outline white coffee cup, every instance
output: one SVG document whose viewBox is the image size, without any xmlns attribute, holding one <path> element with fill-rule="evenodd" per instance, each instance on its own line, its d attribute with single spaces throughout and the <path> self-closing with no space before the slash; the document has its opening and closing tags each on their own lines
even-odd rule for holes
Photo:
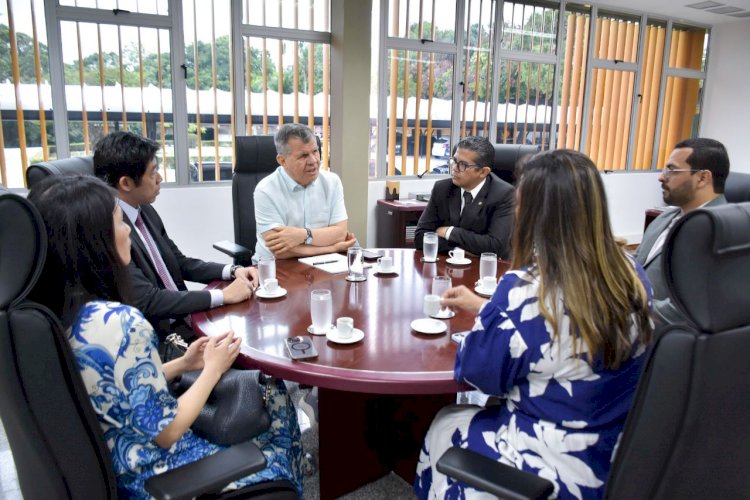
<svg viewBox="0 0 750 500">
<path fill-rule="evenodd" d="M 425 295 L 424 300 L 423 311 L 425 315 L 430 316 L 434 316 L 438 314 L 441 308 L 440 303 L 441 298 L 437 295 Z"/>
<path fill-rule="evenodd" d="M 377 260 L 378 265 L 380 272 L 391 272 L 393 267 L 393 258 L 390 256 L 383 256 Z"/>
<path fill-rule="evenodd" d="M 493 293 L 497 285 L 497 281 L 495 277 L 491 276 L 486 276 L 479 281 L 479 286 L 482 291 L 486 293 Z"/>
<path fill-rule="evenodd" d="M 455 248 L 449 252 L 449 256 L 453 259 L 457 261 L 463 261 L 465 258 L 465 253 L 464 249 L 456 247 L 457 248 Z"/>
<path fill-rule="evenodd" d="M 263 287 L 267 293 L 272 294 L 276 293 L 278 291 L 279 287 L 278 280 L 274 278 L 269 278 L 271 279 L 266 279 L 263 284 Z"/>
<path fill-rule="evenodd" d="M 353 318 L 349 317 L 341 317 L 336 320 L 336 325 L 338 337 L 342 339 L 350 339 L 353 335 Z"/>
</svg>

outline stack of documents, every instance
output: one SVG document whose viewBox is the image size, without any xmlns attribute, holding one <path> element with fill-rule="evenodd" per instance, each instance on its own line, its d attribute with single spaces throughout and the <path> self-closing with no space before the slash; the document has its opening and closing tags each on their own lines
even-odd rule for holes
<svg viewBox="0 0 750 500">
<path fill-rule="evenodd" d="M 336 253 L 329 253 L 310 257 L 300 258 L 299 261 L 306 264 L 330 273 L 334 274 L 348 272 L 348 263 L 347 256 Z"/>
</svg>

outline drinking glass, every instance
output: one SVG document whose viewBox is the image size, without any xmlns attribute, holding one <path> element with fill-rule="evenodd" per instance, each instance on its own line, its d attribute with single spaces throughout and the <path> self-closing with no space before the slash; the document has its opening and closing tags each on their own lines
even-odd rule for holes
<svg viewBox="0 0 750 500">
<path fill-rule="evenodd" d="M 438 237 L 436 233 L 432 232 L 426 232 L 423 237 L 423 246 L 424 262 L 434 262 L 437 260 L 438 246 Z"/>
<path fill-rule="evenodd" d="M 312 291 L 310 296 L 311 308 L 312 327 L 314 332 L 319 334 L 327 332 L 331 325 L 333 316 L 332 309 L 332 296 L 330 290 L 317 289 Z"/>
<path fill-rule="evenodd" d="M 496 278 L 497 270 L 497 255 L 494 253 L 482 253 L 480 259 L 480 263 L 479 272 L 480 280 L 485 277 L 491 277 Z"/>
<path fill-rule="evenodd" d="M 442 297 L 445 292 L 452 287 L 452 281 L 450 277 L 446 276 L 435 276 L 432 280 L 431 294 L 437 296 Z M 450 309 L 441 307 L 438 315 L 445 315 L 449 314 Z"/>
<path fill-rule="evenodd" d="M 261 287 L 265 290 L 265 281 L 269 279 L 276 279 L 276 275 L 275 256 L 264 256 L 259 258 L 258 265 L 259 283 Z"/>
<path fill-rule="evenodd" d="M 451 278 L 448 276 L 435 276 L 432 280 L 431 294 L 436 295 L 441 297 L 447 290 L 451 288 L 452 284 Z"/>
<path fill-rule="evenodd" d="M 346 278 L 351 281 L 363 281 L 365 278 L 364 272 L 363 253 L 362 247 L 357 246 L 349 248 L 347 252 L 348 260 L 348 266 L 349 274 Z"/>
</svg>

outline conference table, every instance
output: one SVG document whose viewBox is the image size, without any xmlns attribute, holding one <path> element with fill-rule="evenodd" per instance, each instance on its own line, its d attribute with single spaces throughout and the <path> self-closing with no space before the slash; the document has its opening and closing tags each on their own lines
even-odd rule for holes
<svg viewBox="0 0 750 500">
<path fill-rule="evenodd" d="M 287 295 L 274 299 L 254 298 L 239 304 L 224 306 L 192 315 L 193 328 L 201 335 L 215 335 L 231 329 L 244 340 L 238 366 L 257 369 L 276 377 L 318 387 L 320 489 L 322 498 L 335 498 L 393 471 L 409 482 L 413 482 L 419 451 L 425 434 L 436 411 L 455 401 L 456 393 L 469 389 L 453 379 L 453 368 L 457 344 L 451 340 L 451 333 L 470 330 L 475 320 L 474 315 L 458 310 L 453 318 L 445 320 L 447 331 L 439 334 L 424 334 L 412 330 L 410 322 L 423 317 L 423 299 L 431 290 L 432 278 L 439 275 L 451 277 L 453 287 L 462 284 L 472 288 L 478 279 L 479 259 L 473 256 L 469 265 L 451 265 L 443 254 L 436 263 L 422 262 L 422 252 L 409 249 L 385 249 L 379 251 L 393 256 L 395 274 L 378 274 L 366 268 L 367 281 L 347 282 L 346 273 L 333 274 L 293 259 L 276 261 L 276 276 Z M 319 357 L 300 361 L 289 359 L 284 340 L 291 336 L 308 336 L 307 327 L 311 324 L 310 293 L 314 288 L 332 291 L 333 321 L 342 316 L 353 317 L 355 327 L 365 332 L 363 340 L 350 344 L 340 344 L 327 340 L 326 336 L 311 336 Z M 509 263 L 498 260 L 498 276 L 508 269 Z M 208 289 L 225 287 L 227 282 L 218 281 L 208 285 Z"/>
</svg>

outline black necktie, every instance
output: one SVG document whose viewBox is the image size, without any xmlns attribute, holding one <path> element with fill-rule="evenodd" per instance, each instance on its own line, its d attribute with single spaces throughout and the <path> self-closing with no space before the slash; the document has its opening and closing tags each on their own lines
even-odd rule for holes
<svg viewBox="0 0 750 500">
<path fill-rule="evenodd" d="M 461 213 L 473 202 L 473 198 L 472 194 L 468 191 L 463 192 L 464 205 L 463 209 Z"/>
</svg>

